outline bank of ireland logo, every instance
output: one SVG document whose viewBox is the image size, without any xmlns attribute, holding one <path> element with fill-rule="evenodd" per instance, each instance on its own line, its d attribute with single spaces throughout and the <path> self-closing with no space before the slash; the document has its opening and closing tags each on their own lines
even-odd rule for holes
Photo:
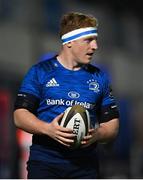
<svg viewBox="0 0 143 180">
<path fill-rule="evenodd" d="M 78 92 L 74 91 L 70 91 L 68 94 L 69 97 L 72 98 L 76 99 L 80 97 L 80 94 Z"/>
<path fill-rule="evenodd" d="M 89 84 L 89 90 L 91 90 L 95 92 L 99 92 L 100 90 L 99 89 L 99 85 L 97 81 L 93 79 L 91 79 L 87 81 L 87 84 Z"/>
</svg>

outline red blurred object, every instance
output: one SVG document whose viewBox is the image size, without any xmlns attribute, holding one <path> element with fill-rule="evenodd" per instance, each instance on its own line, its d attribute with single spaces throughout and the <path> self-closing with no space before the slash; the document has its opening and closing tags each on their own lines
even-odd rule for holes
<svg viewBox="0 0 143 180">
<path fill-rule="evenodd" d="M 2 90 L 0 90 L 0 159 L 4 161 L 9 159 L 9 146 L 8 148 L 10 139 L 9 132 L 9 127 L 10 129 L 9 125 L 10 103 L 10 96 L 9 92 Z"/>
<path fill-rule="evenodd" d="M 10 102 L 11 98 L 10 93 L 9 91 L 1 90 L 0 91 L 0 167 L 0 176 L 6 178 L 8 178 L 10 173 L 9 168 L 9 162 L 11 154 L 10 147 Z"/>
<path fill-rule="evenodd" d="M 26 132 L 19 129 L 17 129 L 16 135 L 18 144 L 20 148 L 21 153 L 20 153 L 21 155 L 19 161 L 20 178 L 25 179 L 27 178 L 26 163 L 28 159 L 29 153 L 29 146 L 31 145 L 32 141 L 32 135 Z"/>
</svg>

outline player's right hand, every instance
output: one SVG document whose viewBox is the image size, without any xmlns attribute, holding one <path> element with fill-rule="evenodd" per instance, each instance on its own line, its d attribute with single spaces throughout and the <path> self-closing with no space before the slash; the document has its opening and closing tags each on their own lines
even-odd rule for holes
<svg viewBox="0 0 143 180">
<path fill-rule="evenodd" d="M 68 147 L 70 147 L 73 142 L 74 144 L 74 139 L 75 135 L 73 134 L 72 129 L 66 128 L 59 125 L 59 122 L 63 116 L 63 113 L 57 116 L 57 117 L 53 119 L 53 121 L 47 124 L 47 135 L 53 139 L 64 145 Z"/>
</svg>

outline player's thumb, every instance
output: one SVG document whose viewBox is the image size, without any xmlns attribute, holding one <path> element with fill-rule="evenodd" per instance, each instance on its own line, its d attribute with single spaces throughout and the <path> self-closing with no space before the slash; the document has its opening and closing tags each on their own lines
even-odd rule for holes
<svg viewBox="0 0 143 180">
<path fill-rule="evenodd" d="M 55 120 L 59 125 L 60 123 L 64 113 L 62 113 L 56 117 Z"/>
</svg>

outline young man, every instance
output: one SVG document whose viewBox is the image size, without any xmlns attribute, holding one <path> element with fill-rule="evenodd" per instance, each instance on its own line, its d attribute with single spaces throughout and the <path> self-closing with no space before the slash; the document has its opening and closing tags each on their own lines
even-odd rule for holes
<svg viewBox="0 0 143 180">
<path fill-rule="evenodd" d="M 119 125 L 117 105 L 111 91 L 110 85 L 106 76 L 100 69 L 89 64 L 95 51 L 97 48 L 97 21 L 93 16 L 72 12 L 63 16 L 61 23 L 61 29 L 60 34 L 62 42 L 62 48 L 58 55 L 52 58 L 34 65 L 29 71 L 25 77 L 20 88 L 15 105 L 14 119 L 17 127 L 33 134 L 32 146 L 30 148 L 30 156 L 27 164 L 28 178 L 48 178 L 81 178 L 93 179 L 99 177 L 98 159 L 96 149 L 97 142 L 107 142 L 112 139 L 115 138 L 118 132 Z M 83 138 L 81 147 L 73 150 L 70 147 L 74 140 L 74 135 L 71 129 L 61 127 L 58 122 L 60 121 L 66 108 L 76 104 L 80 104 L 86 108 L 89 112 L 92 126 L 88 135 Z"/>
</svg>

